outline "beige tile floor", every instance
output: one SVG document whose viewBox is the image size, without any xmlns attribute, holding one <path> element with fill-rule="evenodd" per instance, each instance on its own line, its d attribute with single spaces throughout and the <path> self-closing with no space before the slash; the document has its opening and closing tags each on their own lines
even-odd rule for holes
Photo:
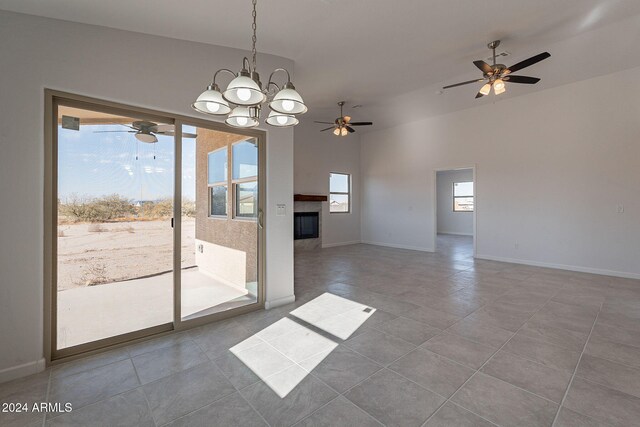
<svg viewBox="0 0 640 427">
<path fill-rule="evenodd" d="M 470 239 L 440 235 L 437 254 L 362 245 L 355 245 L 296 254 L 296 303 L 273 310 L 254 313 L 54 367 L 38 375 L 0 385 L 0 402 L 72 402 L 74 410 L 69 414 L 0 413 L 0 426 L 99 426 L 103 425 L 140 426 L 380 426 L 640 426 L 640 281 L 472 259 Z M 289 313 L 327 292 L 377 309 L 346 341 L 318 328 L 313 330 L 338 344 L 319 364 L 314 364 L 283 399 L 229 350 L 282 319 L 314 328 Z"/>
</svg>

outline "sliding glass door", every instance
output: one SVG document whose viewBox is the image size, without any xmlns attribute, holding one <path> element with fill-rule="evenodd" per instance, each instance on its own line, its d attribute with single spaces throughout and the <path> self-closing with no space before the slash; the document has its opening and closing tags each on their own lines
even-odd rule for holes
<svg viewBox="0 0 640 427">
<path fill-rule="evenodd" d="M 173 234 L 171 226 L 173 207 L 174 138 L 160 131 L 174 129 L 172 124 L 145 120 L 132 114 L 123 115 L 61 105 L 58 109 L 57 144 L 57 302 L 56 349 L 60 350 L 170 323 L 173 319 Z"/>
<path fill-rule="evenodd" d="M 181 236 L 182 241 L 181 278 L 181 320 L 193 319 L 257 303 L 258 297 L 260 212 L 259 207 L 259 142 L 255 137 L 198 126 L 183 126 L 182 143 L 182 195 Z"/>
<path fill-rule="evenodd" d="M 52 220 L 48 238 L 50 254 L 49 306 L 48 329 L 51 342 L 51 358 L 56 359 L 162 332 L 184 328 L 258 308 L 263 304 L 262 285 L 262 236 L 263 160 L 264 150 L 262 134 L 228 132 L 219 125 L 193 119 L 152 113 L 122 106 L 53 96 L 51 103 L 52 124 L 48 161 L 51 167 L 53 184 L 47 191 Z"/>
</svg>

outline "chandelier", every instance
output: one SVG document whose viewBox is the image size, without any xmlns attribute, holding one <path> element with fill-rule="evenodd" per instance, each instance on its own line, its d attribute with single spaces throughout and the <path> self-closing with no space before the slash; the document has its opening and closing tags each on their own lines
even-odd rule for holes
<svg viewBox="0 0 640 427">
<path fill-rule="evenodd" d="M 290 74 L 285 68 L 277 68 L 272 72 L 266 85 L 263 89 L 256 66 L 256 28 L 256 6 L 257 0 L 252 0 L 253 8 L 252 15 L 253 19 L 252 26 L 253 33 L 252 40 L 252 57 L 251 64 L 247 57 L 243 57 L 242 68 L 237 74 L 228 69 L 219 69 L 214 75 L 213 80 L 191 106 L 198 112 L 210 115 L 227 115 L 225 123 L 230 126 L 238 128 L 251 128 L 259 125 L 261 109 L 266 102 L 271 110 L 265 121 L 269 125 L 279 127 L 288 127 L 297 125 L 299 121 L 295 115 L 307 113 L 307 108 L 302 98 L 295 88 L 290 79 Z M 218 75 L 224 72 L 234 77 L 225 90 L 221 91 L 216 82 Z M 278 71 L 286 74 L 286 81 L 281 87 L 273 81 L 273 77 Z"/>
</svg>

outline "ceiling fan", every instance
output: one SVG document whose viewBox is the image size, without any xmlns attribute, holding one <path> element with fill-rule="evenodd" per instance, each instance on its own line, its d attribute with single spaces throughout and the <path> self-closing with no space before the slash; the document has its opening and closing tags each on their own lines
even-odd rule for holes
<svg viewBox="0 0 640 427">
<path fill-rule="evenodd" d="M 93 133 L 121 132 L 134 133 L 137 140 L 146 143 L 153 143 L 158 142 L 157 135 L 173 136 L 175 129 L 174 125 L 162 125 L 147 121 L 135 121 L 130 125 L 119 123 L 118 124 L 129 128 L 132 130 L 120 130 L 96 131 Z M 197 137 L 197 134 L 182 132 L 182 138 L 193 138 Z"/>
<path fill-rule="evenodd" d="M 356 131 L 352 126 L 365 126 L 372 125 L 372 122 L 351 122 L 351 117 L 343 115 L 343 107 L 345 103 L 343 100 L 337 103 L 340 107 L 340 117 L 336 118 L 333 122 L 315 121 L 315 123 L 326 124 L 332 124 L 332 126 L 326 128 L 321 130 L 321 132 L 333 129 L 334 135 L 339 136 L 345 136 Z"/>
<path fill-rule="evenodd" d="M 505 83 L 536 84 L 541 78 L 511 75 L 513 73 L 543 60 L 551 56 L 548 52 L 544 52 L 517 63 L 508 68 L 502 64 L 496 64 L 496 48 L 501 44 L 499 39 L 488 44 L 488 48 L 492 50 L 493 65 L 489 65 L 485 61 L 477 60 L 472 62 L 483 72 L 483 78 L 459 83 L 443 87 L 445 89 L 475 83 L 486 81 L 477 94 L 476 99 L 489 94 L 493 87 L 494 93 L 498 95 L 506 91 Z"/>
</svg>

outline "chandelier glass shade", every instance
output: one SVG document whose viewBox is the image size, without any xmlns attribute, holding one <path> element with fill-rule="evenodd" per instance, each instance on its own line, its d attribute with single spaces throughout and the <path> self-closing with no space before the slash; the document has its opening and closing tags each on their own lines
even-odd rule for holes
<svg viewBox="0 0 640 427">
<path fill-rule="evenodd" d="M 238 76 L 231 81 L 222 95 L 224 99 L 231 103 L 242 106 L 253 106 L 261 104 L 266 100 L 266 94 L 263 93 L 259 85 L 247 75 L 245 75 L 241 72 Z"/>
<path fill-rule="evenodd" d="M 304 114 L 307 110 L 302 98 L 292 85 L 288 85 L 277 93 L 269 105 L 271 109 L 277 112 L 285 114 Z"/>
<path fill-rule="evenodd" d="M 278 68 L 272 72 L 267 83 L 263 89 L 256 67 L 256 26 L 256 0 L 252 0 L 253 7 L 252 18 L 253 16 L 252 58 L 251 62 L 245 57 L 240 71 L 236 73 L 228 69 L 219 69 L 214 75 L 213 80 L 191 106 L 198 112 L 209 115 L 228 115 L 225 123 L 231 127 L 248 128 L 258 126 L 262 107 L 266 102 L 272 111 L 265 120 L 267 124 L 278 127 L 296 126 L 299 122 L 295 115 L 307 113 L 307 108 L 301 96 L 296 90 L 290 79 L 290 74 L 285 68 Z M 216 83 L 217 77 L 222 71 L 234 77 L 223 92 Z M 280 87 L 273 79 L 274 75 L 279 72 L 286 73 L 286 81 Z"/>
<path fill-rule="evenodd" d="M 277 127 L 288 127 L 297 125 L 300 121 L 293 115 L 287 114 L 283 114 L 276 111 L 271 111 L 266 121 L 267 124 Z"/>
<path fill-rule="evenodd" d="M 225 115 L 231 112 L 229 102 L 224 99 L 217 85 L 211 85 L 201 94 L 200 94 L 192 106 L 195 110 L 203 112 L 207 114 L 216 115 Z"/>
<path fill-rule="evenodd" d="M 259 125 L 259 120 L 252 113 L 250 107 L 242 106 L 237 106 L 230 113 L 225 121 L 227 125 L 238 128 L 250 128 L 255 127 Z"/>
</svg>

